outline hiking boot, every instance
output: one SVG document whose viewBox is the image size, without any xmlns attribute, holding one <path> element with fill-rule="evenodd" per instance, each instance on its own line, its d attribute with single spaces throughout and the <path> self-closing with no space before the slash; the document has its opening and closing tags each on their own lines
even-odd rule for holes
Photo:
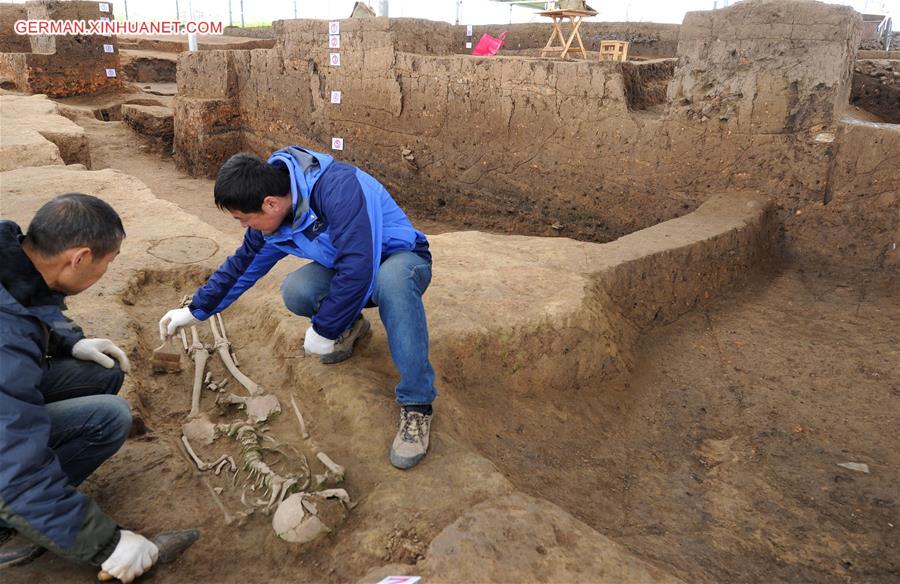
<svg viewBox="0 0 900 584">
<path fill-rule="evenodd" d="M 350 329 L 338 337 L 335 341 L 333 352 L 320 357 L 320 361 L 324 364 L 335 364 L 343 361 L 351 357 L 356 344 L 366 336 L 371 330 L 371 326 L 368 320 L 364 316 L 360 315 L 358 319 L 354 322 Z"/>
<path fill-rule="evenodd" d="M 8 528 L 0 528 L 0 562 L 0 570 L 29 563 L 46 552 L 46 548 L 32 543 L 23 537 L 19 536 L 15 530 Z"/>
<path fill-rule="evenodd" d="M 398 469 L 409 469 L 416 465 L 426 454 L 429 444 L 430 427 L 433 414 L 426 414 L 401 406 L 399 428 L 390 450 L 390 462 Z"/>
</svg>

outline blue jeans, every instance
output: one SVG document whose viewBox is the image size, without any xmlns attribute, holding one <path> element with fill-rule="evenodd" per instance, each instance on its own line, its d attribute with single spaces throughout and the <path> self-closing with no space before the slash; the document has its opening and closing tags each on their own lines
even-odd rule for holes
<svg viewBox="0 0 900 584">
<path fill-rule="evenodd" d="M 51 359 L 51 365 L 42 378 L 39 389 L 43 395 L 51 425 L 48 447 L 54 451 L 63 471 L 67 474 L 71 485 L 77 487 L 105 461 L 117 452 L 129 434 L 132 418 L 129 404 L 117 394 L 122 385 L 124 376 L 117 363 L 112 369 L 107 369 L 93 362 L 67 358 Z M 6 527 L 5 523 L 0 519 L 0 527 Z"/>
<path fill-rule="evenodd" d="M 399 372 L 400 380 L 394 391 L 400 405 L 428 405 L 435 399 L 434 371 L 428 357 L 429 343 L 426 317 L 422 297 L 431 281 L 431 263 L 412 252 L 399 252 L 392 255 L 380 265 L 371 302 L 379 308 L 379 315 L 385 327 L 389 346 L 394 363 Z M 328 295 L 331 279 L 336 272 L 317 263 L 312 262 L 289 274 L 282 283 L 282 293 L 286 308 L 298 315 L 311 317 L 317 313 L 322 300 Z"/>
</svg>

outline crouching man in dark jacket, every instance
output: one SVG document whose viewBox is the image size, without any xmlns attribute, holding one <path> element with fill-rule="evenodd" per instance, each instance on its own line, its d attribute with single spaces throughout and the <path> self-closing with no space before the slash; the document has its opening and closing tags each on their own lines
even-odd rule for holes
<svg viewBox="0 0 900 584">
<path fill-rule="evenodd" d="M 58 196 L 39 209 L 24 236 L 16 223 L 0 220 L 0 434 L 0 569 L 27 562 L 47 549 L 69 559 L 93 564 L 128 583 L 154 565 L 158 555 L 157 546 L 142 536 L 123 529 L 76 487 L 121 447 L 129 432 L 132 417 L 127 402 L 116 395 L 130 366 L 124 352 L 108 339 L 87 339 L 79 328 L 62 314 L 64 296 L 82 292 L 98 281 L 118 254 L 125 233 L 119 216 L 107 203 L 95 197 L 75 193 Z"/>
</svg>

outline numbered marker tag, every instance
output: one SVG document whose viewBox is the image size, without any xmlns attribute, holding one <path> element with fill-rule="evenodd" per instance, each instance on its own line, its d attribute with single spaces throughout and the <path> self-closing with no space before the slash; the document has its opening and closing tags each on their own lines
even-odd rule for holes
<svg viewBox="0 0 900 584">
<path fill-rule="evenodd" d="M 340 35 L 329 35 L 329 43 L 328 41 L 329 48 L 335 49 L 340 48 Z"/>
<path fill-rule="evenodd" d="M 330 53 L 330 65 L 336 67 L 341 65 L 341 61 L 340 54 L 338 53 Z"/>
<path fill-rule="evenodd" d="M 340 104 L 342 99 L 342 96 L 341 91 L 331 91 L 331 97 L 330 102 L 333 104 Z"/>
<path fill-rule="evenodd" d="M 106 76 L 109 78 L 114 78 L 117 76 L 116 69 L 112 68 L 107 68 L 106 70 L 105 68 Z"/>
<path fill-rule="evenodd" d="M 416 584 L 421 580 L 421 576 L 390 576 L 381 580 L 376 584 Z"/>
<path fill-rule="evenodd" d="M 466 45 L 466 49 L 471 49 L 472 47 L 472 42 L 466 42 L 465 47 Z"/>
<path fill-rule="evenodd" d="M 101 16 L 100 19 L 100 20 L 104 21 L 108 21 L 110 20 L 109 17 L 105 16 Z"/>
<path fill-rule="evenodd" d="M 109 4 L 107 3 L 99 3 L 99 11 L 102 12 L 109 12 Z"/>
<path fill-rule="evenodd" d="M 114 53 L 115 51 L 114 46 L 111 44 L 103 44 L 103 49 L 105 53 Z"/>
<path fill-rule="evenodd" d="M 329 35 L 336 35 L 340 33 L 340 25 L 339 21 L 330 21 L 329 24 Z"/>
<path fill-rule="evenodd" d="M 343 138 L 337 137 L 332 137 L 331 142 L 331 146 L 332 150 L 342 151 L 344 147 L 344 143 Z"/>
<path fill-rule="evenodd" d="M 467 25 L 466 30 L 466 36 L 473 36 L 473 29 L 472 25 Z"/>
</svg>

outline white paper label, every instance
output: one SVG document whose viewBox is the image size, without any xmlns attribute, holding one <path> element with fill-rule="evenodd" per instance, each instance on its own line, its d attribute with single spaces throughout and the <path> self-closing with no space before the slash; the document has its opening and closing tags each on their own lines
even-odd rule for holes
<svg viewBox="0 0 900 584">
<path fill-rule="evenodd" d="M 114 78 L 117 76 L 116 69 L 112 68 L 107 68 L 106 70 L 105 68 L 106 76 L 109 78 Z"/>
<path fill-rule="evenodd" d="M 415 584 L 421 580 L 421 576 L 389 576 L 376 583 L 379 584 Z"/>
<path fill-rule="evenodd" d="M 104 44 L 103 47 L 105 53 L 114 53 L 115 51 L 114 46 L 111 44 Z"/>
<path fill-rule="evenodd" d="M 467 25 L 466 30 L 466 36 L 473 36 L 473 29 L 472 25 Z"/>
<path fill-rule="evenodd" d="M 329 40 L 328 42 L 329 48 L 335 49 L 340 48 L 340 35 L 329 35 Z"/>
<path fill-rule="evenodd" d="M 109 21 L 110 19 L 110 18 L 106 16 L 102 16 L 101 15 L 100 20 L 105 21 Z"/>
<path fill-rule="evenodd" d="M 340 26 L 339 21 L 330 21 L 329 24 L 329 35 L 335 35 L 339 34 L 340 30 Z"/>
<path fill-rule="evenodd" d="M 341 151 L 343 150 L 344 144 L 343 138 L 337 137 L 332 137 L 331 142 L 332 142 L 331 146 L 332 150 L 336 150 Z"/>
<path fill-rule="evenodd" d="M 102 12 L 109 12 L 109 4 L 107 3 L 99 3 L 99 11 Z"/>
<path fill-rule="evenodd" d="M 470 40 L 468 43 L 467 41 L 465 45 L 467 49 L 471 49 L 472 47 L 472 43 Z"/>
<path fill-rule="evenodd" d="M 331 66 L 340 66 L 341 62 L 340 54 L 338 53 L 330 53 L 330 62 Z"/>
<path fill-rule="evenodd" d="M 331 91 L 331 98 L 330 100 L 332 104 L 340 104 L 342 99 L 342 96 L 341 91 Z"/>
</svg>

